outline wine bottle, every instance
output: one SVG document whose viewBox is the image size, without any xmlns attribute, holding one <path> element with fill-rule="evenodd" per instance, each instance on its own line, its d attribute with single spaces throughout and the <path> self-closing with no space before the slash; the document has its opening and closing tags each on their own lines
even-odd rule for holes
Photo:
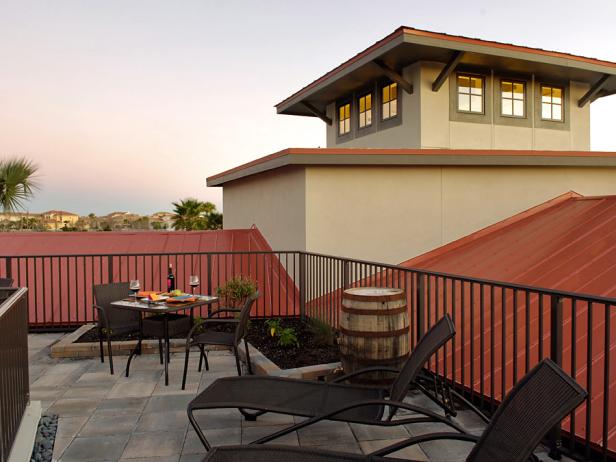
<svg viewBox="0 0 616 462">
<path fill-rule="evenodd" d="M 167 286 L 168 292 L 175 290 L 175 280 L 172 267 L 172 265 L 170 262 L 169 266 L 167 278 Z"/>
</svg>

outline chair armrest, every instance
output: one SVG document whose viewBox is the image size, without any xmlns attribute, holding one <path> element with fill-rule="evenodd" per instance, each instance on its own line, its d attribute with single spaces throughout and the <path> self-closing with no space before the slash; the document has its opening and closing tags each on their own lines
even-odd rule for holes
<svg viewBox="0 0 616 462">
<path fill-rule="evenodd" d="M 237 313 L 241 312 L 241 309 L 233 308 L 221 308 L 212 311 L 208 314 L 208 318 L 210 318 L 214 315 L 221 313 L 229 313 L 234 312 L 232 313 Z"/>
<path fill-rule="evenodd" d="M 390 445 L 368 454 L 371 457 L 382 457 L 410 446 L 430 441 L 441 440 L 456 440 L 477 443 L 480 437 L 478 436 L 465 433 L 456 433 L 440 432 L 438 433 L 427 434 L 409 438 L 394 444 Z"/>
<path fill-rule="evenodd" d="M 338 383 L 349 379 L 350 378 L 354 377 L 368 373 L 377 372 L 386 372 L 399 373 L 400 371 L 399 369 L 393 368 L 374 366 L 376 367 L 371 367 L 365 368 L 349 373 L 330 381 L 329 383 Z"/>
<path fill-rule="evenodd" d="M 104 324 L 105 328 L 109 325 L 107 317 L 106 310 L 102 307 L 96 304 L 92 305 L 99 313 L 99 324 Z M 103 321 L 102 323 L 100 322 Z"/>
<path fill-rule="evenodd" d="M 446 418 L 431 411 L 408 403 L 381 399 L 372 399 L 344 405 L 332 411 L 309 418 L 301 422 L 283 429 L 254 441 L 249 444 L 262 444 L 323 420 L 335 420 L 334 416 L 359 407 L 380 405 L 381 406 L 389 406 L 412 411 L 417 414 L 425 416 L 420 418 L 414 417 L 392 421 L 375 421 L 368 424 L 388 427 L 412 423 L 427 422 L 436 422 L 444 424 L 456 430 L 462 434 L 466 435 L 466 431 L 459 425 L 451 420 Z M 363 420 L 361 424 L 366 424 Z"/>
<path fill-rule="evenodd" d="M 215 318 L 213 319 L 205 319 L 200 323 L 197 325 L 202 326 L 206 324 L 211 324 L 232 323 L 239 323 L 239 319 L 231 318 Z"/>
</svg>

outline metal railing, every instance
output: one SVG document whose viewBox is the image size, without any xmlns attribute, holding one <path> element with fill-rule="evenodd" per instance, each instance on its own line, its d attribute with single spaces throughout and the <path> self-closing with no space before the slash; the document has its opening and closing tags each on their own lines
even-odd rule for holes
<svg viewBox="0 0 616 462">
<path fill-rule="evenodd" d="M 27 289 L 23 288 L 17 289 L 0 288 L 0 462 L 5 462 L 8 458 L 28 402 L 29 398 L 28 352 L 27 339 L 28 330 L 27 321 Z"/>
<path fill-rule="evenodd" d="M 415 345 L 422 334 L 447 312 L 456 324 L 457 336 L 430 359 L 429 367 L 487 413 L 492 413 L 508 391 L 525 373 L 542 359 L 549 356 L 590 392 L 586 402 L 568 417 L 550 436 L 555 448 L 587 459 L 616 460 L 616 412 L 609 410 L 616 406 L 616 344 L 613 333 L 616 329 L 616 299 L 441 273 L 307 252 L 289 251 L 273 252 L 224 252 L 168 254 L 88 255 L 0 257 L 0 276 L 14 277 L 19 286 L 29 286 L 30 322 L 31 327 L 73 326 L 94 320 L 92 308 L 92 284 L 139 278 L 145 289 L 157 290 L 164 287 L 167 265 L 172 262 L 178 286 L 187 290 L 189 274 L 198 274 L 201 280 L 200 293 L 210 293 L 231 277 L 241 274 L 257 280 L 261 295 L 252 314 L 256 316 L 314 316 L 338 326 L 343 290 L 350 287 L 365 286 L 399 287 L 405 290 L 411 328 L 410 335 L 411 346 Z"/>
</svg>

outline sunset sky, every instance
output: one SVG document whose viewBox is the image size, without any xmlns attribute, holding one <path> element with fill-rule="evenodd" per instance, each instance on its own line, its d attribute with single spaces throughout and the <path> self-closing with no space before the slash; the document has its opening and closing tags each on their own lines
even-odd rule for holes
<svg viewBox="0 0 616 462">
<path fill-rule="evenodd" d="M 402 25 L 567 52 L 616 61 L 616 2 L 610 1 L 464 1 L 276 1 L 61 1 L 0 0 L 0 157 L 23 156 L 38 163 L 40 190 L 28 206 L 31 212 L 60 208 L 82 214 L 102 214 L 117 210 L 147 213 L 170 209 L 172 201 L 191 195 L 221 205 L 221 189 L 205 187 L 207 176 L 287 147 L 325 146 L 325 126 L 319 119 L 276 115 L 273 105 Z M 616 95 L 592 104 L 592 150 L 616 150 Z"/>
</svg>

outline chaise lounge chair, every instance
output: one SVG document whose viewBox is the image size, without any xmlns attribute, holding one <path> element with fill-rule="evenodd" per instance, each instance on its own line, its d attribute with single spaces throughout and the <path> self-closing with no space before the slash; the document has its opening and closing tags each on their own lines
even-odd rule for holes
<svg viewBox="0 0 616 462">
<path fill-rule="evenodd" d="M 402 461 L 398 458 L 387 458 L 386 456 L 407 447 L 429 441 L 450 439 L 475 443 L 466 459 L 467 462 L 522 462 L 537 458 L 532 454 L 548 431 L 558 424 L 584 400 L 588 393 L 551 360 L 547 359 L 540 363 L 516 384 L 496 411 L 492 419 L 480 436 L 458 433 L 433 433 L 409 438 L 366 455 L 361 455 L 306 448 L 295 448 L 288 446 L 268 445 L 226 446 L 215 448 L 205 457 L 204 462 L 286 462 L 290 461 L 315 462 L 344 461 L 372 462 L 381 461 Z M 295 425 L 293 431 L 323 420 L 325 416 L 319 416 Z M 326 418 L 332 418 L 331 414 Z"/>
<path fill-rule="evenodd" d="M 195 419 L 194 412 L 200 410 L 226 408 L 237 408 L 249 420 L 254 420 L 260 415 L 269 412 L 306 417 L 327 415 L 345 405 L 344 412 L 333 413 L 331 419 L 373 425 L 387 426 L 418 422 L 441 422 L 459 431 L 464 430 L 449 419 L 428 410 L 402 402 L 411 386 L 420 374 L 424 365 L 435 352 L 455 335 L 455 329 L 451 319 L 447 314 L 423 336 L 407 359 L 401 370 L 377 367 L 366 368 L 344 376 L 330 382 L 259 376 L 230 377 L 218 379 L 189 403 L 187 412 L 190 421 L 202 443 L 208 451 L 211 447 Z M 343 384 L 347 379 L 375 371 L 383 371 L 399 373 L 389 389 L 369 388 L 364 386 Z M 400 408 L 412 411 L 420 415 L 404 419 L 391 420 Z M 383 419 L 386 406 L 389 410 L 388 416 Z"/>
</svg>

